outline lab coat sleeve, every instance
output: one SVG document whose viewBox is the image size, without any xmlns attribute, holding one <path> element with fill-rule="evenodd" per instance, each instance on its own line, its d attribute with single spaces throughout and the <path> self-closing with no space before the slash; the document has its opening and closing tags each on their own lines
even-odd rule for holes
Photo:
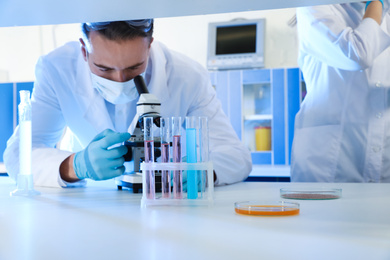
<svg viewBox="0 0 390 260">
<path fill-rule="evenodd" d="M 84 185 L 86 181 L 77 182 L 73 184 L 67 183 L 60 179 L 59 168 L 63 160 L 72 153 L 54 148 L 56 144 L 61 138 L 65 124 L 54 88 L 52 87 L 54 83 L 48 75 L 56 75 L 54 70 L 49 64 L 45 64 L 45 59 L 40 59 L 36 67 L 36 80 L 34 86 L 31 103 L 32 105 L 32 172 L 34 180 L 34 184 L 38 186 L 57 187 L 75 186 Z M 16 180 L 19 169 L 19 127 L 17 127 L 7 143 L 7 147 L 4 153 L 4 160 L 7 171 L 11 178 Z M 57 84 L 61 84 L 59 77 Z"/>
<path fill-rule="evenodd" d="M 194 94 L 196 98 L 194 99 L 189 112 L 189 116 L 196 116 L 207 115 L 209 122 L 209 131 L 210 159 L 212 160 L 217 179 L 214 185 L 224 185 L 239 182 L 247 178 L 252 169 L 252 164 L 250 152 L 239 139 L 231 125 L 229 119 L 223 111 L 220 101 L 217 99 L 215 91 L 211 85 L 207 72 L 205 70 L 204 74 L 201 78 L 204 82 L 198 82 L 199 87 L 197 92 L 191 94 Z"/>
<path fill-rule="evenodd" d="M 375 58 L 390 46 L 390 38 L 373 19 L 369 18 L 364 19 L 354 28 L 348 26 L 348 14 L 345 9 L 342 9 L 341 5 L 329 5 L 325 6 L 303 7 L 297 9 L 297 23 L 301 48 L 301 52 L 309 54 L 330 66 L 346 70 L 358 70 L 365 69 L 371 66 Z M 305 61 L 299 60 L 300 65 Z"/>
</svg>

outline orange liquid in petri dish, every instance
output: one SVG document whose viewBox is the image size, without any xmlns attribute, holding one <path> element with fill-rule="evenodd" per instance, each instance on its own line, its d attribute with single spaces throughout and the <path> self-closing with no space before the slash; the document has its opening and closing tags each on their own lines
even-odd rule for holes
<svg viewBox="0 0 390 260">
<path fill-rule="evenodd" d="M 235 207 L 235 212 L 239 214 L 251 215 L 266 216 L 280 216 L 295 215 L 299 214 L 299 208 L 289 207 L 290 206 L 274 205 L 252 205 L 250 206 L 246 206 L 250 208 L 246 208 L 244 209 L 236 208 Z"/>
</svg>

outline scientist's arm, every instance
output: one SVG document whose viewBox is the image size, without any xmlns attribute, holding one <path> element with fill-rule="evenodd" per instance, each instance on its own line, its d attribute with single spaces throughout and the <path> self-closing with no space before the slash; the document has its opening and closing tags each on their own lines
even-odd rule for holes
<svg viewBox="0 0 390 260">
<path fill-rule="evenodd" d="M 61 163 L 60 168 L 60 173 L 61 179 L 65 181 L 70 183 L 75 182 L 81 180 L 78 178 L 77 177 L 73 168 L 74 154 L 72 154 L 68 157 Z"/>
<path fill-rule="evenodd" d="M 354 9 L 352 4 L 303 7 L 297 9 L 297 21 L 298 33 L 300 44 L 300 51 L 302 55 L 308 54 L 323 62 L 329 66 L 346 70 L 360 70 L 369 67 L 377 56 L 390 46 L 390 36 L 383 31 L 379 25 L 382 7 L 380 1 L 376 1 L 369 4 L 365 15 L 365 19 L 358 21 L 358 11 Z M 357 25 L 354 27 L 350 27 L 352 23 Z"/>
<path fill-rule="evenodd" d="M 112 147 L 115 145 L 122 143 L 130 138 L 130 133 L 118 133 L 108 129 L 107 129 L 97 135 L 85 149 L 75 154 L 72 154 L 63 161 L 60 166 L 60 175 L 63 180 L 67 182 L 75 182 L 85 178 L 96 180 L 105 180 L 120 176 L 125 171 L 124 162 L 124 156 L 128 151 L 126 146 L 122 145 Z"/>
<path fill-rule="evenodd" d="M 382 21 L 382 17 L 383 7 L 382 3 L 379 1 L 371 1 L 367 6 L 363 19 L 370 18 L 374 19 L 379 25 L 380 25 Z"/>
</svg>

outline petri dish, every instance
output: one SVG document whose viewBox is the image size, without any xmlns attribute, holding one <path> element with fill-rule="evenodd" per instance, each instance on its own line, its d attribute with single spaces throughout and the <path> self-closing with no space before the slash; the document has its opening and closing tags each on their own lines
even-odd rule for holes
<svg viewBox="0 0 390 260">
<path fill-rule="evenodd" d="M 333 188 L 325 189 L 321 188 L 299 189 L 283 188 L 281 189 L 280 190 L 280 196 L 285 199 L 309 200 L 327 200 L 338 199 L 340 198 L 342 193 L 342 189 L 337 188 Z"/>
<path fill-rule="evenodd" d="M 299 214 L 299 204 L 290 202 L 281 201 L 273 203 L 266 203 L 255 201 L 244 201 L 240 202 L 235 202 L 235 212 L 239 214 L 245 215 L 258 216 L 286 216 L 295 215 Z"/>
</svg>

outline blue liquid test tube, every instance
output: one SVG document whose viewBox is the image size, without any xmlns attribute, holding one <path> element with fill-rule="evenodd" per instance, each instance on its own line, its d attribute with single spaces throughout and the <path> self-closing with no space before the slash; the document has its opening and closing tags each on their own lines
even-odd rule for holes
<svg viewBox="0 0 390 260">
<path fill-rule="evenodd" d="M 170 148 L 170 141 L 172 133 L 171 132 L 171 122 L 170 118 L 164 117 L 165 118 L 160 118 L 160 125 L 161 147 L 161 162 L 163 163 L 167 163 L 169 162 L 170 154 L 169 152 Z M 161 179 L 162 177 L 162 197 L 165 198 L 170 198 L 171 194 L 171 190 L 170 171 L 168 170 L 164 170 L 163 169 Z"/>
<path fill-rule="evenodd" d="M 186 147 L 187 163 L 196 163 L 197 161 L 197 117 L 186 117 Z M 197 171 L 191 170 L 187 170 L 187 199 L 198 199 L 198 184 Z"/>
<path fill-rule="evenodd" d="M 153 117 L 145 117 L 144 120 L 144 144 L 145 162 L 148 163 L 153 163 L 154 161 L 154 148 L 153 121 Z M 146 182 L 146 187 L 145 187 L 147 199 L 155 199 L 155 180 L 154 171 L 149 170 L 142 174 L 145 174 Z"/>
<path fill-rule="evenodd" d="M 172 117 L 172 128 L 173 144 L 172 151 L 173 153 L 172 158 L 174 163 L 180 163 L 181 161 L 181 126 L 182 122 L 181 117 Z M 183 187 L 182 174 L 180 170 L 178 171 L 174 171 L 173 174 L 173 195 L 174 199 L 182 199 L 183 197 Z"/>
</svg>

